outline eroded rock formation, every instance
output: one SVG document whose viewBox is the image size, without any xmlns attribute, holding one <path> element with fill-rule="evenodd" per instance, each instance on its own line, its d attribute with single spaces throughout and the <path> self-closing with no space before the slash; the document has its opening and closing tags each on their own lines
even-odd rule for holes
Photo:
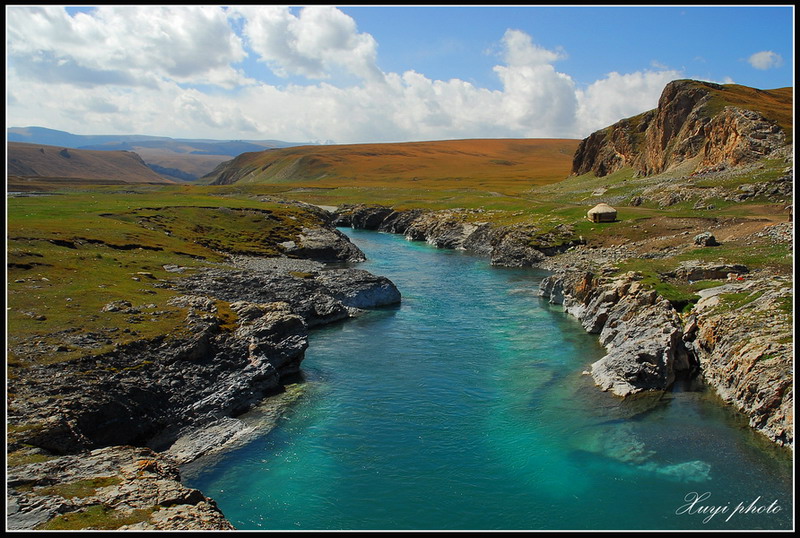
<svg viewBox="0 0 800 538">
<path fill-rule="evenodd" d="M 591 172 L 598 176 L 605 176 L 629 165 L 641 175 L 658 174 L 691 159 L 698 159 L 693 170 L 698 173 L 749 163 L 784 147 L 786 143 L 786 135 L 778 125 L 758 112 L 736 106 L 725 106 L 716 111 L 715 92 L 724 89 L 720 85 L 689 80 L 679 80 L 668 83 L 661 95 L 657 108 L 634 117 L 625 119 L 592 134 L 580 143 L 573 160 L 572 174 L 580 175 Z"/>
</svg>

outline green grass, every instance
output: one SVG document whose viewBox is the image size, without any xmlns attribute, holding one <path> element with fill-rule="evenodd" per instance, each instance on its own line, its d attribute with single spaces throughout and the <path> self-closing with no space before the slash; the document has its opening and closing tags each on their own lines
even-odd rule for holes
<svg viewBox="0 0 800 538">
<path fill-rule="evenodd" d="M 90 506 L 75 512 L 71 512 L 59 515 L 47 522 L 36 527 L 36 530 L 79 530 L 83 529 L 106 530 L 113 530 L 125 525 L 131 525 L 149 520 L 151 514 L 160 508 L 156 507 L 133 510 L 129 512 L 113 509 L 104 505 L 99 504 Z"/>
<path fill-rule="evenodd" d="M 61 189 L 51 196 L 8 198 L 7 289 L 10 374 L 31 361 L 53 362 L 106 352 L 132 341 L 179 333 L 186 311 L 166 305 L 174 291 L 160 285 L 177 277 L 162 267 L 171 263 L 192 269 L 225 260 L 225 252 L 272 256 L 281 253 L 280 242 L 296 239 L 303 226 L 316 224 L 307 213 L 280 203 L 264 201 L 265 195 L 327 206 L 355 203 L 435 210 L 461 208 L 474 211 L 465 216 L 466 220 L 509 226 L 526 226 L 538 231 L 531 243 L 540 247 L 557 246 L 581 238 L 590 243 L 623 244 L 680 230 L 668 219 L 697 219 L 698 226 L 723 217 L 754 218 L 776 209 L 754 200 L 743 203 L 715 200 L 715 210 L 693 210 L 694 200 L 662 209 L 649 202 L 635 208 L 627 205 L 631 198 L 660 179 L 638 178 L 630 167 L 601 178 L 589 174 L 569 177 L 557 182 L 507 192 L 489 179 L 387 182 L 315 187 L 292 183 L 213 186 L 179 185 L 96 186 Z M 673 270 L 678 262 L 690 259 L 712 262 L 743 263 L 752 269 L 763 268 L 786 272 L 792 269 L 792 252 L 787 246 L 763 240 L 753 244 L 726 242 L 714 248 L 692 248 L 668 261 Z M 778 178 L 786 166 L 782 160 L 767 160 L 761 169 L 745 174 L 698 179 L 695 186 L 735 189 L 742 184 Z M 619 198 L 617 223 L 591 223 L 585 213 L 601 199 Z M 64 329 L 94 334 L 99 344 L 90 349 L 65 342 Z M 682 289 L 680 284 L 663 283 L 660 288 L 677 304 L 693 300 L 696 290 Z M 120 300 L 127 300 L 142 312 L 134 315 L 102 311 L 104 304 Z M 17 353 L 16 343 L 34 341 L 42 353 Z M 607 189 L 601 197 L 591 194 L 599 188 Z"/>
<path fill-rule="evenodd" d="M 691 282 L 668 278 L 664 275 L 675 270 L 678 264 L 673 258 L 651 260 L 633 259 L 625 261 L 617 265 L 617 274 L 623 274 L 629 272 L 634 272 L 640 275 L 640 284 L 655 291 L 662 297 L 669 301 L 678 312 L 688 312 L 701 297 L 697 294 L 701 290 L 720 286 L 725 283 L 720 280 L 710 280 Z"/>
<path fill-rule="evenodd" d="M 24 449 L 18 450 L 7 453 L 6 463 L 8 467 L 12 467 L 16 466 L 25 465 L 32 463 L 42 463 L 57 458 L 58 456 L 51 455 L 38 452 L 34 452 Z"/>
<path fill-rule="evenodd" d="M 35 490 L 37 495 L 55 495 L 63 497 L 67 499 L 74 498 L 84 498 L 94 496 L 99 488 L 120 484 L 123 479 L 117 476 L 108 476 L 57 484 L 58 485 L 49 486 Z"/>
<path fill-rule="evenodd" d="M 741 292 L 720 294 L 720 304 L 726 309 L 732 311 L 737 311 L 745 308 L 764 294 L 763 290 L 753 292 Z"/>
<path fill-rule="evenodd" d="M 316 216 L 281 203 L 265 202 L 249 194 L 228 192 L 221 196 L 213 188 L 161 187 L 146 186 L 128 189 L 123 193 L 107 188 L 71 191 L 49 196 L 8 198 L 7 284 L 7 325 L 9 337 L 8 375 L 33 361 L 41 363 L 58 362 L 88 355 L 98 355 L 135 340 L 181 334 L 185 310 L 166 305 L 175 292 L 163 285 L 177 276 L 163 267 L 176 264 L 191 269 L 225 260 L 225 252 L 268 256 L 280 253 L 279 242 L 296 239 L 303 226 L 319 224 Z M 103 312 L 104 305 L 119 300 L 129 301 L 140 313 Z M 96 346 L 90 347 L 70 344 L 68 335 L 88 333 L 95 336 Z M 25 341 L 34 352 L 16 353 L 17 345 Z"/>
</svg>

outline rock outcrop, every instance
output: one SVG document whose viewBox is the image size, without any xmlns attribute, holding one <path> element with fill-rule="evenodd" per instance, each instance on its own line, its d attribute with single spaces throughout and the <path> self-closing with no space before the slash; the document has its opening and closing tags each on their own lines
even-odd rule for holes
<svg viewBox="0 0 800 538">
<path fill-rule="evenodd" d="M 271 392 L 279 390 L 282 377 L 297 372 L 307 347 L 307 328 L 357 315 L 361 310 L 400 302 L 400 293 L 389 280 L 361 270 L 345 269 L 299 274 L 207 269 L 185 278 L 176 284 L 183 293 L 172 301 L 172 306 L 187 309 L 186 321 L 181 333 L 134 343 L 104 355 L 62 363 L 31 367 L 24 378 L 11 380 L 8 387 L 16 396 L 9 407 L 9 417 L 20 431 L 11 443 L 28 444 L 59 454 L 118 444 L 148 444 L 163 449 L 184 430 L 243 412 Z"/>
<path fill-rule="evenodd" d="M 233 530 L 232 526 L 217 507 L 216 503 L 197 490 L 181 485 L 179 471 L 171 460 L 147 448 L 124 446 L 113 446 L 78 455 L 63 456 L 52 460 L 13 467 L 8 474 L 7 529 L 68 530 L 73 529 L 92 530 Z"/>
<path fill-rule="evenodd" d="M 92 527 L 96 518 L 101 528 L 174 529 L 232 528 L 212 503 L 198 492 L 181 487 L 173 462 L 185 463 L 245 433 L 247 428 L 234 418 L 284 389 L 285 381 L 298 372 L 308 344 L 308 328 L 360 315 L 364 310 L 398 303 L 402 297 L 392 281 L 355 268 L 330 269 L 317 261 L 283 258 L 245 258 L 232 258 L 238 268 L 224 265 L 188 270 L 174 265 L 164 269 L 181 276 L 153 284 L 177 291 L 167 307 L 185 312 L 185 322 L 170 333 L 117 346 L 112 352 L 65 361 L 32 365 L 8 381 L 9 451 L 34 459 L 64 455 L 48 463 L 13 468 L 19 478 L 10 503 L 17 528 L 31 528 L 42 524 L 58 528 Z M 304 248 L 297 253 L 318 259 L 359 260 L 364 256 L 341 232 L 325 230 L 304 231 Z M 87 494 L 87 500 L 65 499 L 47 492 L 67 488 L 73 479 L 83 484 L 114 483 Z M 126 316 L 139 309 L 129 301 L 116 301 L 105 306 L 104 311 Z M 156 473 L 143 480 L 128 467 L 150 460 L 143 472 Z M 181 446 L 158 456 L 149 449 L 164 451 L 178 439 Z M 128 445 L 147 448 L 122 448 Z"/>
<path fill-rule="evenodd" d="M 435 211 L 411 210 L 395 210 L 382 206 L 356 205 L 342 205 L 336 212 L 335 225 L 400 234 L 410 240 L 424 241 L 439 248 L 458 249 L 490 258 L 492 265 L 511 267 L 533 267 L 547 256 L 563 251 L 582 242 L 573 235 L 570 227 L 558 226 L 548 231 L 540 230 L 532 226 L 497 226 L 481 220 L 483 211 L 458 209 Z"/>
<path fill-rule="evenodd" d="M 684 337 L 689 348 L 698 358 L 705 379 L 723 399 L 748 417 L 750 425 L 778 444 L 793 448 L 793 348 L 792 325 L 792 282 L 778 278 L 759 277 L 730 282 L 722 286 L 704 290 L 686 326 Z"/>
<path fill-rule="evenodd" d="M 601 389 L 610 391 L 619 396 L 626 396 L 649 390 L 666 390 L 672 385 L 678 372 L 688 372 L 694 366 L 682 340 L 682 322 L 670 303 L 637 282 L 635 273 L 616 278 L 599 278 L 592 274 L 580 271 L 558 273 L 545 278 L 540 285 L 540 295 L 547 298 L 551 304 L 562 304 L 565 310 L 579 320 L 587 332 L 597 334 L 608 353 L 591 366 L 591 375 Z"/>
<path fill-rule="evenodd" d="M 750 163 L 784 147 L 786 143 L 786 135 L 779 125 L 758 112 L 741 106 L 725 105 L 724 86 L 712 83 L 689 80 L 679 80 L 668 83 L 663 91 L 656 109 L 622 120 L 611 126 L 592 134 L 581 142 L 574 156 L 572 174 L 579 175 L 591 172 L 598 177 L 608 175 L 628 165 L 641 175 L 658 174 L 687 161 L 695 159 L 694 171 L 698 173 Z"/>
<path fill-rule="evenodd" d="M 563 305 L 566 312 L 577 318 L 587 332 L 597 334 L 608 354 L 590 366 L 590 372 L 596 384 L 601 388 L 623 397 L 644 391 L 668 389 L 679 374 L 698 375 L 724 400 L 747 417 L 751 427 L 777 444 L 793 448 L 793 403 L 792 292 L 791 283 L 783 278 L 749 274 L 746 267 L 738 265 L 688 265 L 680 267 L 673 277 L 694 279 L 723 278 L 729 270 L 748 276 L 742 280 L 734 279 L 726 284 L 700 291 L 701 298 L 689 315 L 680 316 L 671 304 L 637 283 L 635 272 L 615 277 L 599 277 L 584 270 L 558 271 L 542 280 L 539 294 L 553 304 Z"/>
<path fill-rule="evenodd" d="M 359 262 L 367 260 L 362 251 L 338 230 L 319 227 L 321 228 L 303 228 L 297 242 L 291 241 L 284 244 L 284 255 L 324 262 L 333 262 L 340 261 Z"/>
</svg>

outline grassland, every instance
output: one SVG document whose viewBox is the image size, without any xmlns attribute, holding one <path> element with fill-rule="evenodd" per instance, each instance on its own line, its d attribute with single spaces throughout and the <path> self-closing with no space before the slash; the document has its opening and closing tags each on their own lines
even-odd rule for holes
<svg viewBox="0 0 800 538">
<path fill-rule="evenodd" d="M 316 146 L 281 149 L 239 156 L 252 178 L 227 185 L 91 185 L 85 182 L 40 179 L 30 186 L 50 195 L 8 198 L 7 231 L 9 364 L 16 368 L 34 356 L 43 361 L 60 361 L 87 353 L 98 353 L 136 339 L 153 338 L 179 329 L 184 312 L 166 305 L 172 291 L 157 284 L 176 277 L 163 266 L 191 267 L 224 261 L 224 253 L 278 255 L 277 243 L 294 238 L 309 216 L 285 204 L 265 201 L 265 196 L 329 206 L 351 203 L 380 204 L 402 209 L 481 209 L 470 218 L 502 225 L 530 226 L 545 234 L 558 228 L 568 229 L 574 238 L 582 237 L 590 247 L 615 247 L 649 240 L 651 250 L 686 246 L 688 235 L 712 226 L 723 247 L 686 248 L 659 265 L 648 259 L 652 279 L 689 259 L 735 263 L 787 273 L 793 268 L 790 248 L 765 241 L 753 242 L 752 235 L 765 225 L 786 220 L 786 203 L 757 197 L 740 204 L 724 197 L 744 184 L 774 180 L 786 170 L 783 160 L 766 160 L 761 167 L 742 173 L 697 178 L 680 202 L 666 207 L 647 195 L 637 206 L 630 200 L 653 188 L 673 188 L 680 170 L 654 177 L 638 178 L 629 168 L 601 178 L 588 175 L 567 177 L 577 140 L 474 140 L 425 143 Z M 618 209 L 618 221 L 599 225 L 586 220 L 586 211 L 599 201 L 608 201 Z M 130 301 L 138 313 L 105 312 L 102 307 L 114 301 Z M 712 201 L 713 209 L 694 209 L 701 195 L 711 188 L 722 193 Z M 89 333 L 98 344 L 89 349 L 73 336 Z M 697 290 L 665 290 L 678 299 Z M 40 350 L 60 349 L 56 353 L 29 353 L 32 345 Z"/>
<path fill-rule="evenodd" d="M 510 194 L 528 189 L 531 185 L 545 184 L 557 181 L 569 174 L 573 155 L 579 141 L 566 139 L 481 139 L 422 142 L 320 146 L 303 146 L 242 154 L 233 161 L 235 175 L 209 176 L 206 180 L 224 183 L 288 185 L 316 188 L 405 188 L 418 190 L 467 189 L 478 191 L 493 191 Z"/>
<path fill-rule="evenodd" d="M 7 265 L 7 314 L 9 374 L 30 361 L 51 362 L 100 353 L 134 340 L 154 338 L 180 330 L 185 311 L 166 305 L 175 292 L 159 285 L 177 276 L 164 268 L 173 265 L 189 268 L 223 262 L 227 253 L 277 255 L 276 243 L 296 238 L 304 225 L 315 224 L 314 217 L 294 207 L 246 196 L 220 196 L 187 187 L 139 187 L 124 189 L 96 187 L 90 190 L 64 190 L 41 196 L 12 197 L 8 198 Z M 103 306 L 116 301 L 128 301 L 136 312 L 105 311 Z"/>
</svg>

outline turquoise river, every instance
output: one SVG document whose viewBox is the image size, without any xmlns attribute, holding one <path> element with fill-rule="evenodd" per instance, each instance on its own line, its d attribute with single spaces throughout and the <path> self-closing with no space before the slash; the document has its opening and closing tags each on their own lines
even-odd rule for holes
<svg viewBox="0 0 800 538">
<path fill-rule="evenodd" d="M 370 259 L 358 267 L 389 277 L 402 292 L 402 305 L 312 331 L 304 365 L 305 394 L 291 406 L 275 429 L 231 451 L 184 478 L 186 483 L 213 498 L 237 529 L 316 530 L 466 530 L 793 529 L 792 455 L 749 430 L 746 422 L 696 383 L 682 383 L 667 395 L 621 400 L 596 388 L 585 370 L 605 353 L 594 335 L 587 335 L 576 320 L 536 295 L 543 271 L 491 267 L 486 259 L 374 232 L 344 230 Z"/>
</svg>

